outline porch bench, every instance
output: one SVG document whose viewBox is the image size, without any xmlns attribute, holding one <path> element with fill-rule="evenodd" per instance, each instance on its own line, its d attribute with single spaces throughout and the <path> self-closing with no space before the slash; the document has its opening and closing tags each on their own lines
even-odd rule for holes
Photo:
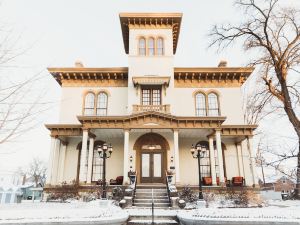
<svg viewBox="0 0 300 225">
<path fill-rule="evenodd" d="M 212 177 L 203 177 L 202 179 L 203 185 L 211 186 L 212 184 Z"/>
<path fill-rule="evenodd" d="M 232 177 L 232 186 L 244 186 L 244 178 L 240 176 L 236 176 L 238 177 Z"/>
<path fill-rule="evenodd" d="M 122 185 L 123 183 L 123 176 L 119 176 L 114 180 L 115 179 L 110 179 L 110 185 Z"/>
</svg>

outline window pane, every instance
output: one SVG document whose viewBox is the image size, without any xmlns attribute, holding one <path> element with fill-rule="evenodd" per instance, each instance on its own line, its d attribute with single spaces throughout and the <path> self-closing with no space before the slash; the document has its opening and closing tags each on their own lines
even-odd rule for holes
<svg viewBox="0 0 300 225">
<path fill-rule="evenodd" d="M 146 55 L 146 42 L 144 38 L 140 38 L 142 39 L 139 39 L 139 55 Z"/>
<path fill-rule="evenodd" d="M 160 177 L 162 176 L 161 171 L 161 154 L 153 154 L 153 166 L 154 172 L 153 176 L 156 177 Z"/>
<path fill-rule="evenodd" d="M 206 116 L 206 102 L 204 94 L 200 93 L 199 92 L 196 96 L 196 116 Z"/>
<path fill-rule="evenodd" d="M 93 93 L 88 93 L 85 98 L 85 104 L 84 111 L 84 115 L 93 115 L 94 113 L 94 103 L 95 103 L 94 101 L 95 97 Z"/>
<path fill-rule="evenodd" d="M 152 92 L 152 105 L 160 105 L 161 103 L 161 93 L 160 89 L 153 89 Z"/>
<path fill-rule="evenodd" d="M 154 54 L 154 39 L 153 38 L 149 38 L 148 43 L 148 54 L 151 56 L 155 55 Z"/>
<path fill-rule="evenodd" d="M 208 115 L 211 116 L 219 116 L 219 115 L 218 98 L 216 94 L 212 93 L 208 95 Z"/>
<path fill-rule="evenodd" d="M 103 174 L 102 170 L 103 170 L 102 166 L 103 164 L 103 159 L 99 158 L 99 155 L 96 148 L 93 153 L 93 166 L 92 181 L 99 181 L 97 180 L 102 179 L 102 174 Z"/>
<path fill-rule="evenodd" d="M 150 89 L 142 89 L 142 105 L 150 105 Z"/>
<path fill-rule="evenodd" d="M 107 113 L 107 94 L 102 92 L 98 95 L 97 102 L 97 115 L 101 116 L 102 115 L 106 115 Z"/>
<path fill-rule="evenodd" d="M 162 38 L 158 38 L 157 41 L 157 55 L 162 55 L 164 54 L 163 50 L 164 52 L 163 45 L 163 39 Z"/>
<path fill-rule="evenodd" d="M 142 177 L 149 177 L 150 175 L 150 154 L 142 154 Z"/>
</svg>

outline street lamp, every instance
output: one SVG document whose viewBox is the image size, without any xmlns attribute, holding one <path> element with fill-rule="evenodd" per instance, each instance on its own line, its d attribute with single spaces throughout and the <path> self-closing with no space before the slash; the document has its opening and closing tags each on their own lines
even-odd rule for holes
<svg viewBox="0 0 300 225">
<path fill-rule="evenodd" d="M 204 157 L 206 151 L 206 147 L 199 144 L 195 145 L 197 146 L 192 145 L 190 151 L 193 157 L 198 159 L 198 165 L 199 181 L 199 200 L 203 200 L 202 186 L 201 177 L 201 164 L 200 159 Z"/>
<path fill-rule="evenodd" d="M 102 183 L 102 198 L 106 198 L 106 159 L 111 157 L 111 155 L 113 151 L 112 145 L 111 144 L 107 145 L 107 143 L 104 143 L 102 146 L 100 145 L 97 146 L 97 151 L 99 155 L 99 157 L 103 159 L 103 166 Z"/>
</svg>

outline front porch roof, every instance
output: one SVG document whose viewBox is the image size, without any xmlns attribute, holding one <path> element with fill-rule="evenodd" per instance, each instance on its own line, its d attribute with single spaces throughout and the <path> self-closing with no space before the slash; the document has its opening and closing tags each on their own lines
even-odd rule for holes
<svg viewBox="0 0 300 225">
<path fill-rule="evenodd" d="M 220 128 L 222 123 L 226 120 L 226 117 L 181 117 L 163 113 L 152 111 L 137 113 L 132 115 L 118 116 L 77 116 L 78 120 L 82 123 L 84 128 L 106 128 L 137 129 L 141 128 L 156 129 L 178 129 L 201 128 Z"/>
</svg>

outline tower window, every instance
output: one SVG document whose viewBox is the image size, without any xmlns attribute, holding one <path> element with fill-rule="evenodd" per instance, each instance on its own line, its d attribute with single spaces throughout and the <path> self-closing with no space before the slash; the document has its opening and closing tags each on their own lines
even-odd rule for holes
<svg viewBox="0 0 300 225">
<path fill-rule="evenodd" d="M 139 41 L 139 55 L 145 56 L 146 54 L 146 42 L 145 38 L 140 38 Z"/>
<path fill-rule="evenodd" d="M 148 41 L 148 52 L 149 56 L 153 56 L 155 54 L 154 43 L 154 38 L 149 38 Z"/>
<path fill-rule="evenodd" d="M 164 43 L 163 38 L 158 38 L 157 41 L 157 55 L 163 55 L 164 53 Z"/>
</svg>

